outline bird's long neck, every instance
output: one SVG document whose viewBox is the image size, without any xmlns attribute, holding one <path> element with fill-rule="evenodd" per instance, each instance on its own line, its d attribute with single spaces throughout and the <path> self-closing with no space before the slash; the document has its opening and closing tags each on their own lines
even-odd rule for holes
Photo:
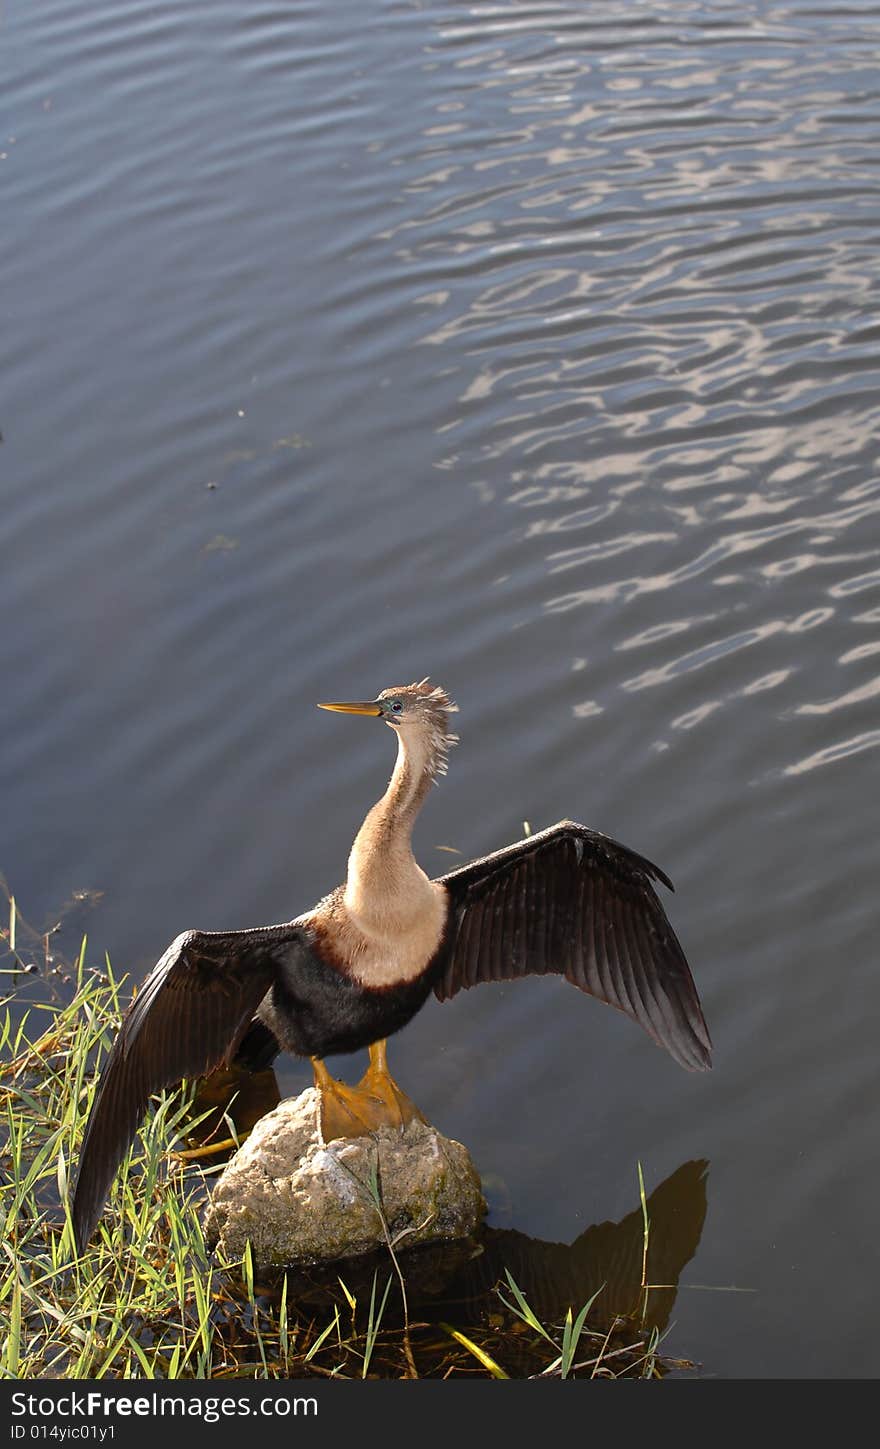
<svg viewBox="0 0 880 1449">
<path fill-rule="evenodd" d="M 427 878 L 414 859 L 411 846 L 412 828 L 434 775 L 434 762 L 427 740 L 413 731 L 408 737 L 401 731 L 398 735 L 398 756 L 388 789 L 368 814 L 356 837 L 350 854 L 344 899 L 346 907 L 366 927 L 378 930 L 390 928 L 417 913 L 424 901 Z"/>
</svg>

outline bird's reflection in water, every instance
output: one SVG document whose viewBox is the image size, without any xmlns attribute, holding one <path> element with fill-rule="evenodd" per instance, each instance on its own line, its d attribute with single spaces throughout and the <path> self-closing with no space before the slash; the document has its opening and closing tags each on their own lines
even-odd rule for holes
<svg viewBox="0 0 880 1449">
<path fill-rule="evenodd" d="M 198 1082 L 192 1110 L 192 1125 L 187 1131 L 188 1155 L 198 1159 L 204 1167 L 225 1162 L 258 1122 L 279 1104 L 281 1097 L 275 1072 L 271 1068 L 260 1071 L 250 1071 L 235 1066 L 215 1071 Z"/>
<path fill-rule="evenodd" d="M 665 1329 L 675 1301 L 680 1275 L 697 1251 L 705 1218 L 707 1161 L 695 1160 L 684 1163 L 651 1193 L 646 1202 L 648 1224 L 646 1249 L 645 1221 L 640 1202 L 623 1219 L 591 1225 L 570 1244 L 547 1242 L 510 1229 L 485 1228 L 480 1239 L 481 1253 L 464 1264 L 445 1288 L 443 1297 L 450 1310 L 457 1308 L 460 1316 L 480 1309 L 494 1286 L 505 1281 L 505 1270 L 509 1271 L 541 1322 L 560 1322 L 570 1306 L 574 1313 L 596 1293 L 589 1320 L 593 1327 L 608 1328 L 618 1318 L 637 1320 L 645 1328 Z"/>
</svg>

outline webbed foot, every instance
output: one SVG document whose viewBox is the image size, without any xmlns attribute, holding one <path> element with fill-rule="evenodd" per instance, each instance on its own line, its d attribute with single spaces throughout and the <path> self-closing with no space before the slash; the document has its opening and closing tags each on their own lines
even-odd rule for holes
<svg viewBox="0 0 880 1449">
<path fill-rule="evenodd" d="M 320 1096 L 319 1118 L 322 1137 L 325 1142 L 340 1138 L 367 1135 L 384 1126 L 392 1126 L 402 1131 L 410 1121 L 426 1121 L 419 1110 L 393 1080 L 388 1070 L 386 1056 L 386 1042 L 382 1040 L 370 1046 L 370 1064 L 360 1082 L 353 1088 L 333 1078 L 321 1059 L 312 1058 L 315 1084 Z"/>
</svg>

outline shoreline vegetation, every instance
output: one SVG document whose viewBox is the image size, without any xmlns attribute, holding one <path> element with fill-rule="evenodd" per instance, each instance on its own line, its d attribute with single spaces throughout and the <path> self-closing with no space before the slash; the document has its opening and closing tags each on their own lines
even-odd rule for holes
<svg viewBox="0 0 880 1449">
<path fill-rule="evenodd" d="M 661 1377 L 694 1364 L 660 1356 L 661 1335 L 645 1313 L 651 1291 L 645 1280 L 650 1223 L 642 1184 L 644 1231 L 642 1314 L 602 1321 L 601 1290 L 543 1322 L 508 1268 L 464 1315 L 455 1299 L 422 1293 L 425 1282 L 437 1277 L 440 1258 L 413 1248 L 409 1253 L 386 1232 L 387 1251 L 368 1261 L 348 1260 L 319 1275 L 305 1272 L 264 1280 L 247 1249 L 239 1262 L 219 1262 L 204 1239 L 200 1216 L 214 1175 L 222 1167 L 219 1139 L 237 1135 L 230 1108 L 215 1113 L 207 1150 L 192 1146 L 210 1113 L 200 1113 L 194 1088 L 160 1095 L 114 1185 L 108 1206 L 88 1251 L 76 1259 L 67 1204 L 80 1142 L 95 1086 L 95 1069 L 112 1043 L 128 994 L 108 963 L 101 970 L 86 965 L 86 939 L 74 964 L 53 967 L 55 1000 L 20 1002 L 16 989 L 25 975 L 44 974 L 16 940 L 16 908 L 12 901 L 3 968 L 9 989 L 0 1002 L 0 1378 L 384 1378 Z M 447 1244 L 433 1254 L 480 1254 L 479 1246 Z M 46 960 L 50 961 L 49 938 L 32 932 Z"/>
</svg>

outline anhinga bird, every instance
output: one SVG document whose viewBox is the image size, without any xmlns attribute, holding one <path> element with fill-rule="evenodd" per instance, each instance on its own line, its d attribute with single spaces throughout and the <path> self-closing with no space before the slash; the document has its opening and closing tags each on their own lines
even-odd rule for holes
<svg viewBox="0 0 880 1449">
<path fill-rule="evenodd" d="M 73 1208 L 74 1231 L 80 1251 L 91 1236 L 116 1171 L 155 1092 L 237 1060 L 264 1065 L 283 1049 L 312 1059 L 323 1140 L 369 1132 L 386 1123 L 401 1126 L 420 1114 L 387 1072 L 385 1039 L 408 1023 L 433 991 L 441 1001 L 482 982 L 554 973 L 627 1014 L 689 1071 L 710 1066 L 710 1039 L 688 964 L 651 882 L 671 883 L 659 868 L 612 839 L 566 820 L 431 881 L 417 863 L 410 844 L 414 822 L 432 782 L 446 770 L 452 701 L 427 680 L 383 691 L 372 702 L 323 704 L 324 709 L 380 718 L 397 733 L 398 756 L 388 789 L 364 820 L 350 852 L 346 880 L 311 910 L 285 924 L 228 932 L 188 931 L 178 936 L 152 970 L 129 1008 L 101 1076 L 83 1142 Z M 323 1057 L 370 1049 L 370 1064 L 359 1086 L 349 1088 L 329 1075 Z"/>
</svg>

